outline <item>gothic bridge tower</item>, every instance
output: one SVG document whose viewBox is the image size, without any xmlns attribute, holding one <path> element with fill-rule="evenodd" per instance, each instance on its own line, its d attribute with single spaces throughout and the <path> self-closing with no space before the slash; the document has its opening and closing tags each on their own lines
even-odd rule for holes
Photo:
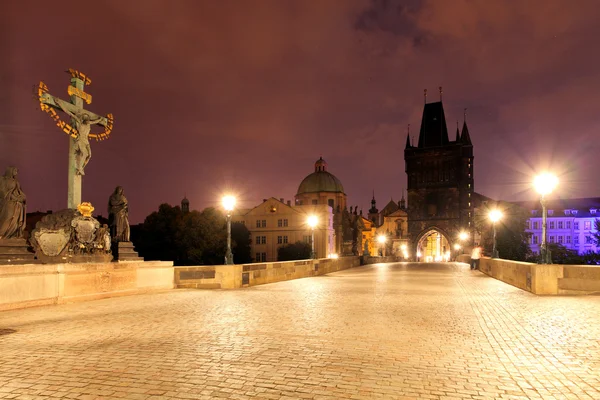
<svg viewBox="0 0 600 400">
<path fill-rule="evenodd" d="M 449 140 L 443 105 L 440 98 L 439 102 L 425 103 L 417 146 L 411 144 L 410 133 L 407 137 L 405 151 L 405 167 L 408 183 L 408 231 L 412 246 L 411 254 L 422 260 L 443 260 L 456 242 L 458 233 L 463 230 L 469 232 L 473 238 L 473 201 L 474 185 L 473 148 L 465 119 L 461 133 L 457 128 L 455 141 Z"/>
</svg>

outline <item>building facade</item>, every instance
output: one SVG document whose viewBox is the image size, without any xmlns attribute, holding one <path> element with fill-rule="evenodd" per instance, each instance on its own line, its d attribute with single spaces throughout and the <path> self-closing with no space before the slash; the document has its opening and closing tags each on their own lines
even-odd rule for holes
<svg viewBox="0 0 600 400">
<path fill-rule="evenodd" d="M 600 248 L 595 242 L 593 236 L 596 232 L 596 220 L 600 218 L 600 197 L 592 198 L 566 199 L 556 199 L 547 201 L 547 243 L 556 243 L 582 254 L 589 252 L 598 252 Z M 525 208 L 531 213 L 525 229 L 530 233 L 529 245 L 532 252 L 539 254 L 542 241 L 542 220 L 543 216 L 540 201 L 515 202 Z"/>
<path fill-rule="evenodd" d="M 334 241 L 333 214 L 330 206 L 320 204 L 316 204 L 292 206 L 281 199 L 269 198 L 252 209 L 236 210 L 232 216 L 232 221 L 244 224 L 251 234 L 251 251 L 255 262 L 277 262 L 278 248 L 301 241 L 311 244 L 312 231 L 307 222 L 309 216 L 314 215 L 318 218 L 318 223 L 314 230 L 314 250 L 317 258 L 325 258 L 334 252 Z"/>
<path fill-rule="evenodd" d="M 473 147 L 465 118 L 461 133 L 457 127 L 455 140 L 450 141 L 442 101 L 433 103 L 425 103 L 417 146 L 410 143 L 410 134 L 407 135 L 405 150 L 405 167 L 408 183 L 407 193 L 408 235 L 410 240 L 411 254 L 416 254 L 418 259 L 436 259 L 441 260 L 451 252 L 451 247 L 457 239 L 459 232 L 467 230 L 473 238 L 474 194 L 474 166 Z"/>
</svg>

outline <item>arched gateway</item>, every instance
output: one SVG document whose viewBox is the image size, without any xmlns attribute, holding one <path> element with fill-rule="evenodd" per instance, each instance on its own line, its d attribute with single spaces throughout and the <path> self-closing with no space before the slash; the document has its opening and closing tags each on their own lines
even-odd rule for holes
<svg viewBox="0 0 600 400">
<path fill-rule="evenodd" d="M 417 237 L 415 242 L 416 248 L 414 253 L 417 261 L 431 262 L 448 261 L 451 257 L 451 242 L 447 233 L 440 229 L 435 227 L 432 227 L 421 232 Z"/>
</svg>

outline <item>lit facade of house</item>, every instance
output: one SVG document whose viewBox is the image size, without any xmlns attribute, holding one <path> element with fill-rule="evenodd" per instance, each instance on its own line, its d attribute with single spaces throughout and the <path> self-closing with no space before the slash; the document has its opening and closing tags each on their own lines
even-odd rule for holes
<svg viewBox="0 0 600 400">
<path fill-rule="evenodd" d="M 251 253 L 255 262 L 277 262 L 278 248 L 301 241 L 310 243 L 312 232 L 307 223 L 309 215 L 316 215 L 318 223 L 314 230 L 315 252 L 317 258 L 324 258 L 333 253 L 335 244 L 332 208 L 325 204 L 291 206 L 280 199 L 270 198 L 252 209 L 238 210 L 232 215 L 232 221 L 244 224 L 251 234 Z"/>
<path fill-rule="evenodd" d="M 547 243 L 556 243 L 572 250 L 576 250 L 580 255 L 589 251 L 596 252 L 600 251 L 600 246 L 596 245 L 593 239 L 593 235 L 596 231 L 595 226 L 595 221 L 600 218 L 600 197 L 594 198 L 564 199 L 547 200 Z M 542 213 L 540 201 L 533 202 L 518 202 L 518 204 L 530 211 L 531 215 L 527 222 L 526 229 L 531 235 L 529 244 L 531 249 L 534 253 L 539 253 L 542 240 Z"/>
</svg>

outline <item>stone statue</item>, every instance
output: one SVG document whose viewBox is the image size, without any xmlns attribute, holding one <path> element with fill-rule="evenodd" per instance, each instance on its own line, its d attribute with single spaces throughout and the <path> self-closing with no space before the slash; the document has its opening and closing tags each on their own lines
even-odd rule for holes
<svg viewBox="0 0 600 400">
<path fill-rule="evenodd" d="M 13 166 L 8 166 L 4 175 L 0 179 L 0 239 L 23 238 L 24 232 L 26 213 L 26 197 L 20 187 L 17 177 L 18 169 Z"/>
<path fill-rule="evenodd" d="M 59 99 L 55 99 L 55 103 L 67 114 L 75 121 L 78 134 L 74 139 L 74 150 L 76 154 L 77 163 L 76 168 L 78 175 L 85 175 L 84 170 L 85 167 L 91 158 L 91 149 L 89 141 L 89 135 L 92 125 L 98 124 L 104 120 L 103 116 L 96 119 L 91 119 L 90 115 L 84 109 L 80 109 L 74 112 L 65 106 L 65 102 Z"/>
<path fill-rule="evenodd" d="M 118 242 L 130 242 L 130 230 L 128 218 L 128 202 L 124 194 L 122 186 L 117 186 L 114 192 L 110 197 L 108 206 L 109 222 L 112 240 Z"/>
</svg>

